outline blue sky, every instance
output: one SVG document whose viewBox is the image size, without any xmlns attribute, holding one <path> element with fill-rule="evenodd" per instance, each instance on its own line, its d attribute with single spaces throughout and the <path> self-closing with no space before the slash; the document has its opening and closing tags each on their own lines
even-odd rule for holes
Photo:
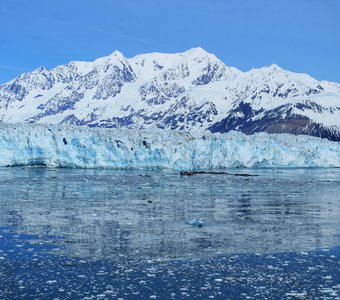
<svg viewBox="0 0 340 300">
<path fill-rule="evenodd" d="M 298 72 L 308 73 L 318 79 L 340 82 L 340 0 L 334 0 L 119 0 L 0 0 L 0 83 L 4 83 L 23 72 L 30 71 L 40 66 L 53 67 L 74 60 L 91 60 L 109 54 L 117 49 L 128 57 L 147 52 L 179 52 L 199 46 L 214 54 L 227 64 L 238 68 L 243 71 L 258 67 L 275 63 L 283 68 Z"/>
</svg>

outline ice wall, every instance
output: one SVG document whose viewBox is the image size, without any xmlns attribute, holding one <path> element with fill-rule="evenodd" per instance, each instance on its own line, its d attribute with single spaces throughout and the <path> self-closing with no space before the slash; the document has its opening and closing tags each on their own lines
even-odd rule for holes
<svg viewBox="0 0 340 300">
<path fill-rule="evenodd" d="M 144 168 L 167 168 L 179 170 L 188 170 L 237 167 L 340 167 L 340 143 L 307 136 L 296 136 L 284 134 L 276 135 L 261 133 L 248 136 L 238 132 L 232 132 L 225 134 L 207 134 L 199 136 L 194 136 L 188 133 L 161 130 L 152 132 L 144 131 L 121 130 L 53 125 L 0 124 L 0 166 L 31 165 L 44 165 L 52 167 L 109 168 L 125 168 L 129 169 Z"/>
</svg>

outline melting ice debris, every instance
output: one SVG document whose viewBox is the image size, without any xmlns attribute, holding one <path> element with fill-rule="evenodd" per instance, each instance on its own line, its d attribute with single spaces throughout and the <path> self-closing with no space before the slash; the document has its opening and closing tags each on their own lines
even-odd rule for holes
<svg viewBox="0 0 340 300">
<path fill-rule="evenodd" d="M 251 168 L 262 167 L 270 168 L 279 167 L 340 167 L 340 143 L 314 137 L 283 134 L 274 134 L 260 133 L 252 135 L 246 135 L 239 132 L 219 133 L 206 133 L 204 140 L 200 136 L 189 133 L 164 130 L 138 130 L 95 128 L 55 125 L 9 124 L 0 123 L 0 166 L 27 166 L 36 165 L 52 167 L 138 169 L 144 168 L 153 169 L 164 168 L 178 170 L 206 170 L 241 167 Z"/>
<path fill-rule="evenodd" d="M 193 220 L 187 222 L 188 224 L 196 227 L 201 228 L 203 227 L 203 222 L 199 219 L 193 218 L 195 219 L 191 219 Z"/>
</svg>

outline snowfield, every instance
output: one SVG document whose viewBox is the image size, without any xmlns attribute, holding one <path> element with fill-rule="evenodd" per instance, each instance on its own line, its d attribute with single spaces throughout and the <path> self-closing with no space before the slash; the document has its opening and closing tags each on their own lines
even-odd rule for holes
<svg viewBox="0 0 340 300">
<path fill-rule="evenodd" d="M 314 137 L 283 134 L 276 134 L 258 133 L 250 136 L 239 132 L 232 132 L 221 134 L 206 133 L 193 135 L 188 133 L 166 130 L 147 131 L 123 129 L 91 128 L 75 126 L 15 124 L 2 124 L 0 126 L 0 145 L 1 149 L 0 166 L 31 166 L 35 165 L 53 167 L 86 168 L 111 168 L 116 169 L 163 168 L 181 170 L 218 169 L 222 168 L 245 167 L 249 168 L 260 167 L 340 167 L 340 143 Z"/>
</svg>

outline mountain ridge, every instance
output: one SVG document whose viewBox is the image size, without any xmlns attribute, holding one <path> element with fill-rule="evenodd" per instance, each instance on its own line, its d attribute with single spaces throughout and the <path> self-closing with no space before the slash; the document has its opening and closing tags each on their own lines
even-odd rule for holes
<svg viewBox="0 0 340 300">
<path fill-rule="evenodd" d="M 306 74 L 287 71 L 274 64 L 268 67 L 256 68 L 243 72 L 225 64 L 214 55 L 199 47 L 180 53 L 147 53 L 128 58 L 118 51 L 90 62 L 75 61 L 49 69 L 41 67 L 29 73 L 25 73 L 0 86 L 0 121 L 6 123 L 26 122 L 33 123 L 57 123 L 98 127 L 146 129 L 165 128 L 175 130 L 225 132 L 237 130 L 247 134 L 258 132 L 303 134 L 321 137 L 340 142 L 340 84 L 326 81 L 319 81 Z"/>
</svg>

